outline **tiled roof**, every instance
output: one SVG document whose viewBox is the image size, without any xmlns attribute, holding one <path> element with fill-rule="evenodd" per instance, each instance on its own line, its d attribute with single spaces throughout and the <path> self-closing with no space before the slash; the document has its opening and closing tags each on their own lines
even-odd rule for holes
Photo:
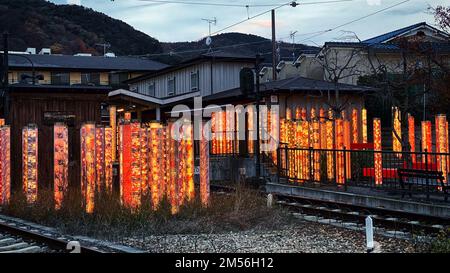
<svg viewBox="0 0 450 273">
<path fill-rule="evenodd" d="M 31 68 L 31 63 L 26 58 L 30 59 L 36 68 L 59 69 L 64 69 L 109 70 L 145 71 L 153 71 L 162 69 L 168 67 L 165 64 L 150 60 L 130 57 L 114 57 L 92 56 L 82 56 L 60 55 L 46 55 L 28 54 L 18 55 L 9 55 L 9 63 L 10 67 L 23 68 Z"/>
<path fill-rule="evenodd" d="M 396 30 L 377 36 L 366 40 L 362 41 L 364 43 L 371 44 L 375 44 L 382 43 L 395 37 L 418 27 L 427 25 L 426 22 L 422 22 L 406 27 Z"/>
<path fill-rule="evenodd" d="M 262 82 L 260 87 L 261 93 L 268 92 L 277 92 L 275 91 L 284 92 L 289 91 L 287 92 L 322 91 L 335 91 L 337 88 L 339 91 L 352 92 L 364 92 L 373 90 L 372 88 L 361 86 L 338 83 L 336 86 L 334 83 L 322 80 L 317 80 L 298 76 L 296 77 L 263 83 Z M 231 90 L 224 91 L 216 94 L 210 95 L 205 97 L 204 100 L 208 101 L 224 99 L 229 98 L 235 98 L 243 95 L 239 87 Z"/>
</svg>

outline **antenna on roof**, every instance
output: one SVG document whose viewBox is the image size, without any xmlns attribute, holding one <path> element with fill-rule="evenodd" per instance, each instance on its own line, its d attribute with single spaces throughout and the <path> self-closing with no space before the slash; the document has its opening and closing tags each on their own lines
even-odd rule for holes
<svg viewBox="0 0 450 273">
<path fill-rule="evenodd" d="M 209 26 L 209 31 L 208 36 L 206 40 L 206 44 L 209 48 L 209 53 L 211 50 L 212 39 L 211 36 L 211 26 L 212 24 L 217 25 L 217 18 L 215 17 L 212 19 L 203 18 L 200 20 L 207 22 Z"/>
<path fill-rule="evenodd" d="M 291 31 L 290 33 L 290 37 L 292 40 L 292 49 L 293 53 L 292 51 L 293 62 L 295 62 L 296 61 L 295 56 L 295 39 L 296 33 L 299 31 Z"/>
<path fill-rule="evenodd" d="M 100 46 L 103 47 L 103 56 L 106 56 L 107 50 L 107 49 L 111 47 L 111 44 L 107 43 L 97 43 L 96 46 Z"/>
</svg>

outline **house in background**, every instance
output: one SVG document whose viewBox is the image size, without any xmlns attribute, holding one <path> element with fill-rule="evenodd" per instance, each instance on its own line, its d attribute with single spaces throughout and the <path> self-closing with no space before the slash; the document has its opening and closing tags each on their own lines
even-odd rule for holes
<svg viewBox="0 0 450 273">
<path fill-rule="evenodd" d="M 295 62 L 281 61 L 277 67 L 277 79 L 285 79 L 296 76 L 320 80 L 333 81 L 337 80 L 337 82 L 356 85 L 360 76 L 370 75 L 379 72 L 381 68 L 386 68 L 387 72 L 391 74 L 397 74 L 402 72 L 403 68 L 402 45 L 406 42 L 417 42 L 428 43 L 432 45 L 436 55 L 435 58 L 450 66 L 450 35 L 423 22 L 410 26 L 389 32 L 366 40 L 355 42 L 326 42 L 322 48 L 318 50 L 313 50 L 303 51 Z M 261 72 L 261 82 L 267 82 L 273 80 L 271 65 L 267 64 Z M 416 66 L 418 61 L 424 64 L 426 60 L 418 60 L 417 55 L 409 54 L 407 61 L 409 66 Z"/>
<path fill-rule="evenodd" d="M 375 74 L 383 70 L 390 74 L 403 74 L 404 64 L 410 69 L 427 63 L 427 57 L 411 49 L 414 45 L 421 44 L 425 46 L 429 46 L 435 59 L 443 62 L 443 64 L 450 65 L 450 35 L 431 26 L 424 22 L 416 24 L 368 39 L 358 42 L 326 42 L 320 52 L 315 56 L 300 56 L 297 61 L 300 65 L 302 74 L 311 77 L 315 77 L 322 74 L 324 80 L 350 84 L 358 84 L 358 80 L 362 76 Z M 303 63 L 307 64 L 302 66 Z"/>
<path fill-rule="evenodd" d="M 102 123 L 107 124 L 109 120 L 107 104 L 109 92 L 122 86 L 124 81 L 136 76 L 166 68 L 168 66 L 158 62 L 135 58 L 121 57 L 92 56 L 85 54 L 80 54 L 76 56 L 58 55 L 51 55 L 50 50 L 42 50 L 39 55 L 32 51 L 24 53 L 14 53 L 8 54 L 9 62 L 7 97 L 5 98 L 6 104 L 6 118 L 11 127 L 11 154 L 20 155 L 22 150 L 22 128 L 30 123 L 38 125 L 39 131 L 39 142 L 38 153 L 40 166 L 38 176 L 40 187 L 51 187 L 50 183 L 53 179 L 53 142 L 53 127 L 56 122 L 65 122 L 69 128 L 69 147 L 73 147 L 69 152 L 69 169 L 71 185 L 78 185 L 80 172 L 80 150 L 75 147 L 80 147 L 80 135 L 79 131 L 83 123 L 88 122 Z M 19 178 L 22 174 L 22 160 L 20 156 L 16 156 L 11 163 L 12 172 L 18 174 L 13 176 L 13 186 L 17 188 L 20 184 Z"/>
<path fill-rule="evenodd" d="M 126 81 L 129 85 L 129 89 L 119 89 L 109 93 L 109 101 L 118 107 L 132 112 L 133 117 L 146 121 L 166 119 L 160 114 L 170 111 L 173 105 L 187 102 L 192 103 L 194 97 L 204 97 L 222 92 L 239 87 L 240 83 L 239 73 L 244 68 L 254 68 L 256 59 L 254 56 L 243 55 L 225 52 L 212 52 L 207 53 L 173 66 L 162 69 L 154 73 L 149 73 Z"/>
</svg>

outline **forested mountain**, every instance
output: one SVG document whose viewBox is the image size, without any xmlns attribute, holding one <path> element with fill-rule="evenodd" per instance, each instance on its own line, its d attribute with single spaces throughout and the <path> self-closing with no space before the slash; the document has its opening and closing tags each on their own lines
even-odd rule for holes
<svg viewBox="0 0 450 273">
<path fill-rule="evenodd" d="M 112 18 L 104 14 L 85 7 L 73 5 L 57 5 L 44 0 L 0 0 L 0 32 L 9 31 L 9 49 L 16 51 L 23 51 L 29 47 L 40 49 L 44 47 L 51 48 L 54 54 L 63 54 L 90 53 L 97 55 L 103 55 L 103 47 L 98 44 L 108 43 L 112 46 L 108 50 L 118 55 L 147 55 L 151 58 L 169 64 L 174 64 L 208 51 L 210 47 L 205 45 L 205 40 L 190 42 L 162 43 L 146 34 L 136 30 L 126 23 Z M 260 52 L 267 62 L 271 62 L 271 54 L 272 46 L 270 40 L 258 36 L 239 33 L 227 33 L 214 36 L 211 46 L 211 50 L 224 50 L 242 54 L 254 55 Z M 298 57 L 299 51 L 314 49 L 314 47 L 298 44 L 294 46 L 290 44 L 282 43 L 279 45 L 281 58 L 291 60 L 293 50 Z M 158 55 L 162 53 L 170 53 Z"/>
</svg>

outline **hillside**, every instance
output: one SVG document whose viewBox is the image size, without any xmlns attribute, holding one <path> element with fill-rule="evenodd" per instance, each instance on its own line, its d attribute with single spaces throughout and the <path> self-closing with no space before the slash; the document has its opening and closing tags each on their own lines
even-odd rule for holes
<svg viewBox="0 0 450 273">
<path fill-rule="evenodd" d="M 28 46 L 37 48 L 48 47 L 52 48 L 53 52 L 62 54 L 91 53 L 98 55 L 103 55 L 103 48 L 95 44 L 107 42 L 111 44 L 110 50 L 119 55 L 135 55 L 161 52 L 162 48 L 158 40 L 136 30 L 126 23 L 90 9 L 73 5 L 58 5 L 42 0 L 0 0 L 0 32 L 8 31 L 10 35 L 10 49 L 24 51 Z"/>
<path fill-rule="evenodd" d="M 217 49 L 236 52 L 236 53 L 252 55 L 259 53 L 265 58 L 265 62 L 271 63 L 271 57 L 272 47 L 271 40 L 256 35 L 237 33 L 227 33 L 221 34 L 212 37 L 211 49 L 213 50 Z M 171 56 L 165 56 L 163 59 L 167 62 L 174 62 L 193 57 L 200 52 L 205 52 L 210 48 L 205 44 L 205 40 L 204 40 L 193 42 L 162 43 L 162 45 L 164 52 L 171 52 L 196 51 L 194 52 L 188 52 L 181 55 L 175 54 Z M 302 51 L 318 49 L 317 48 L 301 44 L 297 44 L 293 47 L 292 43 L 282 43 L 279 45 L 281 58 L 283 60 L 292 60 L 292 53 L 295 52 L 295 56 L 298 56 Z"/>
<path fill-rule="evenodd" d="M 192 42 L 162 43 L 142 32 L 136 30 L 124 22 L 112 18 L 104 14 L 85 7 L 70 5 L 58 5 L 42 0 L 0 0 L 0 32 L 8 31 L 10 35 L 10 50 L 17 51 L 23 51 L 28 47 L 38 48 L 50 47 L 55 54 L 63 54 L 90 53 L 97 55 L 103 55 L 103 47 L 98 45 L 107 42 L 112 46 L 109 50 L 119 55 L 141 55 L 173 52 L 175 53 L 150 57 L 154 59 L 169 64 L 174 64 L 208 51 L 204 40 Z M 258 36 L 238 33 L 227 33 L 214 36 L 211 48 L 229 51 L 242 54 L 254 55 L 260 52 L 267 62 L 271 62 L 271 52 L 272 48 L 270 40 Z M 292 59 L 292 44 L 281 43 L 280 46 L 282 59 Z M 314 49 L 314 47 L 303 45 L 295 45 L 295 52 L 297 57 L 300 51 Z"/>
</svg>

